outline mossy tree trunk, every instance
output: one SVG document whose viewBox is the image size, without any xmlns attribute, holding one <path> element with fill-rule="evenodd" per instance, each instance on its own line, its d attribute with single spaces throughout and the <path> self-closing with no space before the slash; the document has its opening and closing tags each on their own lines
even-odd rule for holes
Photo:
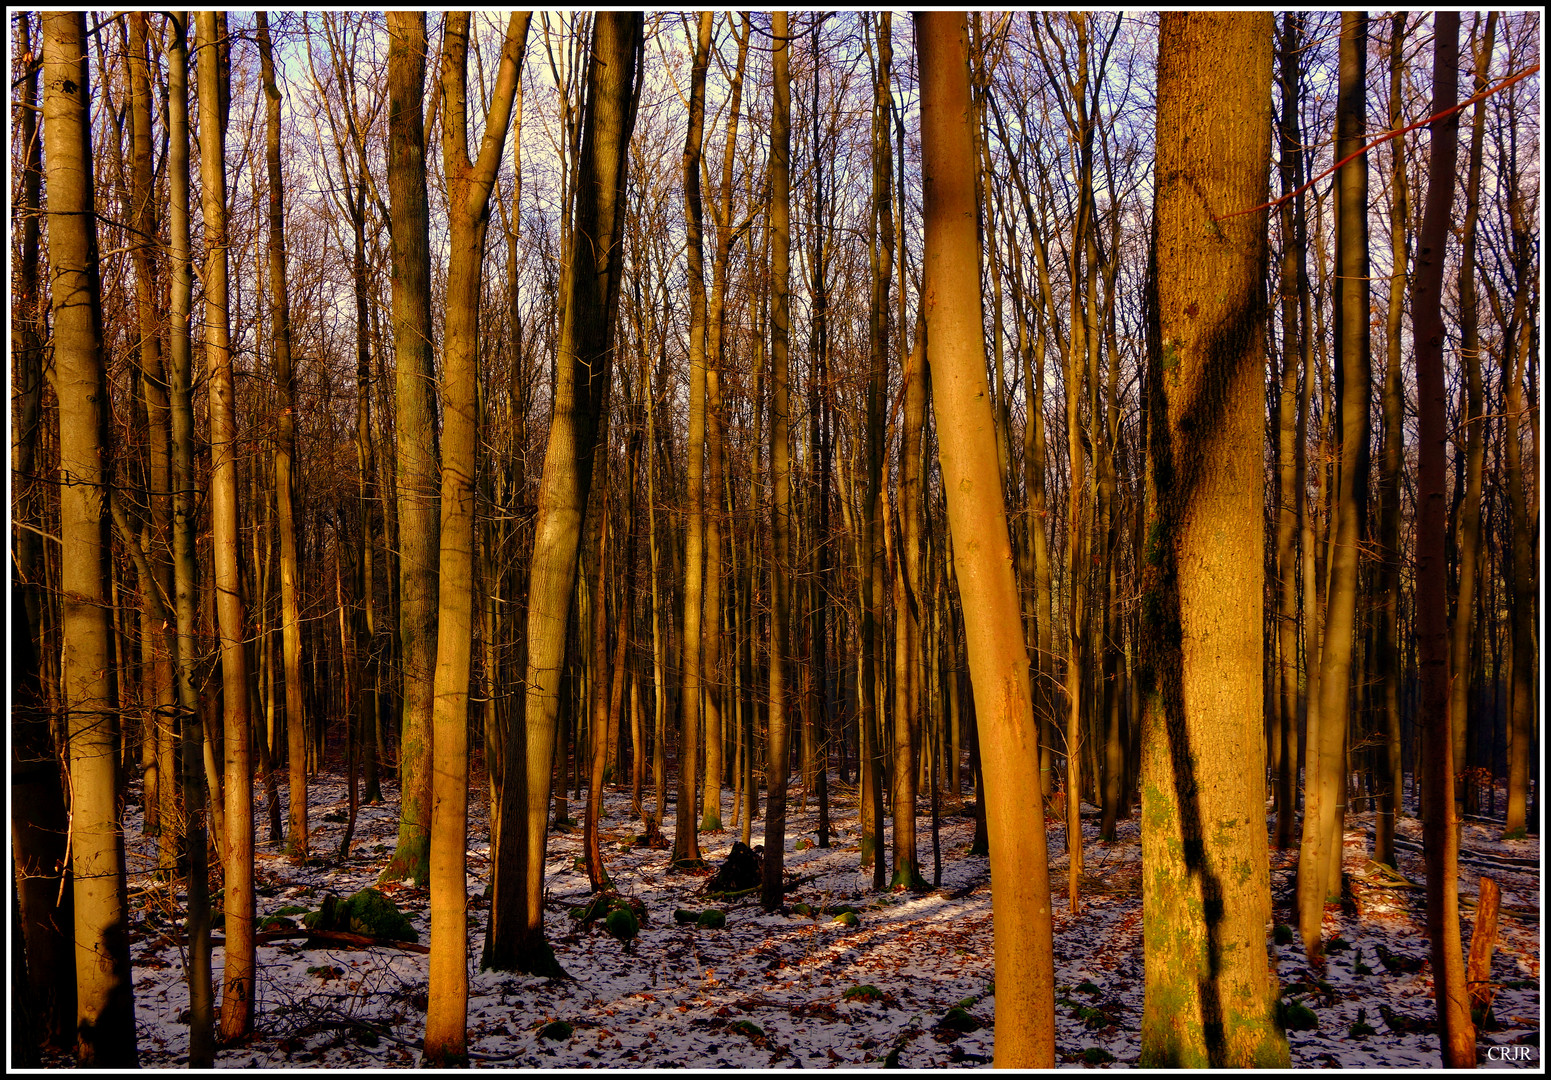
<svg viewBox="0 0 1551 1080">
<path fill-rule="evenodd" d="M 1288 1046 L 1275 1017 L 1276 995 L 1265 931 L 1271 914 L 1263 762 L 1263 384 L 1267 221 L 1264 211 L 1218 219 L 1266 202 L 1268 191 L 1272 16 L 1268 13 L 1163 14 L 1159 42 L 1155 267 L 1146 376 L 1149 443 L 1143 618 L 1142 812 L 1145 992 L 1141 1060 L 1144 1067 L 1288 1067 Z"/>
</svg>

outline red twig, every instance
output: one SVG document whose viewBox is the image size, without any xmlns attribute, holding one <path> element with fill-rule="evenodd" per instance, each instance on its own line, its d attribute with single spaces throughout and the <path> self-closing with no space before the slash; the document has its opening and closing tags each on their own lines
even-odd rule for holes
<svg viewBox="0 0 1551 1080">
<path fill-rule="evenodd" d="M 1535 64 L 1507 78 L 1499 84 L 1452 107 L 1399 129 L 1388 132 L 1337 162 L 1293 191 L 1279 198 L 1251 208 L 1219 216 L 1213 220 L 1220 221 L 1266 209 L 1275 209 L 1331 174 L 1348 162 L 1385 142 L 1448 116 L 1503 90 L 1540 70 L 1540 64 Z"/>
</svg>

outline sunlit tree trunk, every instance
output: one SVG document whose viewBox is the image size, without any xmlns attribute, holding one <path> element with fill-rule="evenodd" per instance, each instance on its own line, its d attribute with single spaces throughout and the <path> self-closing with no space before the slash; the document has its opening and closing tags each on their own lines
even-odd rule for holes
<svg viewBox="0 0 1551 1080">
<path fill-rule="evenodd" d="M 173 487 L 172 541 L 175 607 L 178 643 L 177 682 L 182 748 L 181 779 L 184 801 L 188 863 L 187 935 L 190 996 L 190 1067 L 212 1068 L 214 1059 L 214 1018 L 205 819 L 206 791 L 201 773 L 203 762 L 199 698 L 195 686 L 195 635 L 197 592 L 195 548 L 194 431 L 192 400 L 192 353 L 190 335 L 192 272 L 190 241 L 189 142 L 187 81 L 189 13 L 180 11 L 170 17 L 167 79 L 170 271 L 168 367 L 172 445 L 171 480 Z M 211 823 L 218 834 L 220 822 Z"/>
<path fill-rule="evenodd" d="M 1475 1067 L 1475 1031 L 1469 1012 L 1459 923 L 1458 866 L 1459 843 L 1452 792 L 1453 758 L 1448 711 L 1447 564 L 1444 550 L 1447 489 L 1446 445 L 1448 437 L 1443 355 L 1445 331 L 1442 308 L 1444 264 L 1456 175 L 1458 114 L 1453 113 L 1431 122 L 1427 194 L 1418 244 L 1411 300 L 1418 395 L 1418 428 L 1416 614 L 1422 738 L 1423 819 L 1428 933 L 1442 1059 L 1447 1068 Z M 1444 11 L 1435 14 L 1432 116 L 1450 110 L 1457 100 L 1459 13 Z"/>
<path fill-rule="evenodd" d="M 439 505 L 438 448 L 430 302 L 430 252 L 424 121 L 422 98 L 427 49 L 424 13 L 388 12 L 388 177 L 391 219 L 393 335 L 396 360 L 397 497 L 399 525 L 399 622 L 402 698 L 399 750 L 400 818 L 396 848 L 379 880 L 428 881 L 429 857 L 431 714 L 436 640 L 434 622 L 438 599 Z M 292 769 L 300 755 L 292 750 Z"/>
<path fill-rule="evenodd" d="M 441 59 L 442 145 L 449 206 L 449 255 L 443 340 L 443 424 L 439 580 L 432 718 L 432 786 L 429 863 L 431 948 L 424 1056 L 426 1064 L 443 1067 L 467 1063 L 467 887 L 466 880 L 469 692 L 473 622 L 474 475 L 477 452 L 478 323 L 482 268 L 491 194 L 504 146 L 529 24 L 529 13 L 517 12 L 510 17 L 477 157 L 470 159 L 468 148 L 467 58 L 470 14 L 448 13 Z"/>
<path fill-rule="evenodd" d="M 711 501 L 706 518 L 702 666 L 704 673 L 705 774 L 701 831 L 721 830 L 721 798 L 724 779 L 721 658 L 722 652 L 722 505 L 725 470 L 725 456 L 720 386 L 724 348 L 728 268 L 731 248 L 739 233 L 732 220 L 734 163 L 742 87 L 751 23 L 745 12 L 729 92 L 728 116 L 719 201 L 713 204 L 717 236 L 712 271 L 712 288 L 707 311 L 707 381 L 706 392 L 707 460 L 706 490 Z"/>
<path fill-rule="evenodd" d="M 1168 930 L 1144 935 L 1146 981 L 1141 1058 L 1144 1067 L 1284 1067 L 1289 1048 L 1274 1014 L 1278 996 L 1269 965 L 1266 932 L 1271 913 L 1262 735 L 1264 347 L 1267 218 L 1263 211 L 1222 218 L 1264 203 L 1268 195 L 1272 18 L 1269 13 L 1163 14 L 1159 42 L 1155 284 L 1148 349 L 1148 527 L 1143 599 L 1142 740 L 1143 913 L 1147 925 Z"/>
<path fill-rule="evenodd" d="M 1029 806 L 1039 807 L 1038 727 L 1032 712 L 1027 651 L 1024 644 L 987 382 L 977 242 L 967 29 L 962 12 L 916 15 L 917 45 L 921 74 L 925 228 L 924 305 L 943 481 L 952 531 L 983 750 L 998 766 L 985 775 L 993 888 L 998 898 L 994 956 L 998 982 L 996 1064 L 1003 1067 L 1053 1068 L 1055 1061 L 1052 934 L 1045 829 L 1025 827 Z"/>
<path fill-rule="evenodd" d="M 699 16 L 698 36 L 691 76 L 688 129 L 683 157 L 682 176 L 684 189 L 690 318 L 689 323 L 690 386 L 689 395 L 686 529 L 679 701 L 679 769 L 672 863 L 690 865 L 701 861 L 694 816 L 698 741 L 701 730 L 703 613 L 704 596 L 706 391 L 707 365 L 705 349 L 706 307 L 702 245 L 703 228 L 700 165 L 704 132 L 705 80 L 709 59 L 713 13 L 705 10 Z"/>
<path fill-rule="evenodd" d="M 767 912 L 782 905 L 788 770 L 789 729 L 786 676 L 787 629 L 791 605 L 791 481 L 789 420 L 790 80 L 787 12 L 772 12 L 773 109 L 771 123 L 771 366 L 770 443 L 771 531 L 770 562 L 771 602 L 769 635 L 767 793 L 761 902 Z"/>
<path fill-rule="evenodd" d="M 150 82 L 146 58 L 147 33 L 144 13 L 128 14 L 128 65 L 130 79 L 131 183 L 131 220 L 138 233 L 134 244 L 135 298 L 140 334 L 141 385 L 146 413 L 146 437 L 148 445 L 149 563 L 142 585 L 170 597 L 173 579 L 166 541 L 169 525 L 170 457 L 169 407 L 156 300 L 155 237 L 157 231 L 152 167 Z M 165 647 L 166 638 L 146 623 L 142 609 L 143 646 L 151 650 L 143 699 L 148 707 L 147 725 L 153 764 L 144 777 L 147 829 L 155 823 L 158 839 L 158 862 L 161 872 L 171 872 L 177 859 L 176 806 L 173 654 Z"/>
<path fill-rule="evenodd" d="M 113 708 L 114 686 L 110 663 L 108 499 L 111 481 L 108 439 L 109 401 L 104 361 L 84 12 L 44 14 L 42 21 L 43 135 L 47 175 L 54 382 L 60 421 L 58 438 L 64 704 L 66 708 L 71 789 L 70 826 L 74 912 L 77 1063 L 87 1069 L 137 1066 L 134 999 L 130 968 L 124 838 L 116 813 L 118 719 Z"/>
<path fill-rule="evenodd" d="M 205 226 L 205 351 L 207 355 L 212 466 L 210 496 L 215 601 L 222 677 L 226 825 L 224 914 L 226 939 L 220 1035 L 228 1044 L 244 1039 L 251 1033 L 256 962 L 254 927 L 251 719 L 249 710 L 246 612 L 241 590 L 237 488 L 237 437 L 230 337 L 227 212 L 224 152 L 229 71 L 223 60 L 224 29 L 213 12 L 196 15 L 200 43 L 199 72 L 201 181 Z"/>
</svg>

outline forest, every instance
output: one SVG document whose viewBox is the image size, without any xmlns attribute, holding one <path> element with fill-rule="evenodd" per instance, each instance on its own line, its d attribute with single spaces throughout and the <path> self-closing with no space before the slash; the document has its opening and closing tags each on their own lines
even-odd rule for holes
<svg viewBox="0 0 1551 1080">
<path fill-rule="evenodd" d="M 1540 1067 L 1540 14 L 1536 12 L 360 12 L 10 12 L 11 1068 L 240 1067 Z"/>
</svg>

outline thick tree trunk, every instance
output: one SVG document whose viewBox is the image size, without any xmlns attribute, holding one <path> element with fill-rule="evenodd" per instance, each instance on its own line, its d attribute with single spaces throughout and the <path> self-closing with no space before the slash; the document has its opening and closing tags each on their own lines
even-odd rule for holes
<svg viewBox="0 0 1551 1080">
<path fill-rule="evenodd" d="M 396 359 L 397 498 L 399 525 L 399 627 L 402 691 L 400 735 L 400 821 L 395 851 L 379 880 L 428 881 L 431 786 L 430 755 L 438 595 L 439 511 L 438 448 L 430 302 L 430 252 L 424 121 L 422 98 L 427 46 L 423 13 L 389 12 L 388 177 L 391 211 L 393 336 Z M 292 742 L 292 769 L 299 757 Z"/>
<path fill-rule="evenodd" d="M 1145 922 L 1170 931 L 1145 936 L 1146 985 L 1141 1060 L 1145 1067 L 1288 1067 L 1288 1046 L 1275 1017 L 1277 998 L 1265 934 L 1271 913 L 1261 721 L 1263 702 L 1263 348 L 1267 225 L 1265 213 L 1219 218 L 1266 202 L 1268 190 L 1272 16 L 1268 13 L 1163 14 L 1159 44 L 1155 289 L 1148 350 L 1149 521 L 1143 600 L 1142 726 L 1143 901 Z"/>
<path fill-rule="evenodd" d="M 924 300 L 943 483 L 954 544 L 984 751 L 999 765 L 985 776 L 993 887 L 999 899 L 995 957 L 999 983 L 996 1064 L 1005 1067 L 1053 1068 L 1055 1061 L 1052 930 L 1044 828 L 1020 825 L 1029 805 L 1039 806 L 1038 729 L 1031 707 L 1028 659 L 1023 637 L 985 368 L 975 204 L 967 32 L 962 12 L 916 15 L 921 76 L 926 244 Z"/>
<path fill-rule="evenodd" d="M 66 708 L 71 789 L 70 819 L 75 941 L 77 1064 L 89 1068 L 134 1067 L 137 1063 L 133 992 L 130 968 L 124 838 L 116 813 L 118 720 L 110 655 L 109 580 L 111 569 L 108 503 L 111 480 L 108 438 L 108 390 L 104 361 L 87 72 L 85 14 L 47 13 L 42 20 L 43 130 L 50 218 L 49 251 L 53 329 L 54 382 L 59 412 L 60 525 L 64 704 Z"/>
</svg>

